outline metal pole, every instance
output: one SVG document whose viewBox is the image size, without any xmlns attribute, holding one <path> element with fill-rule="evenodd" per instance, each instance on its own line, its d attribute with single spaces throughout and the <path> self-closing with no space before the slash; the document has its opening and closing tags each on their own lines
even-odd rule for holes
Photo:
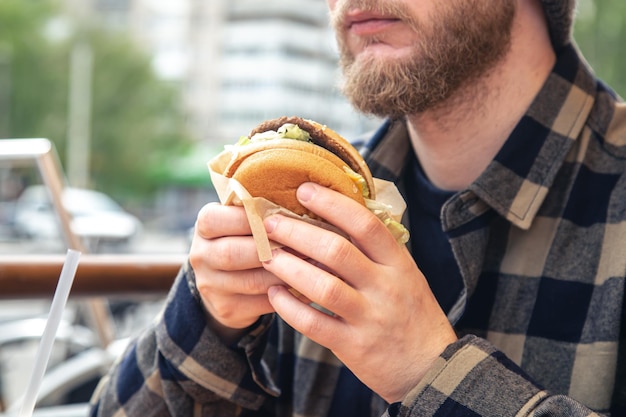
<svg viewBox="0 0 626 417">
<path fill-rule="evenodd" d="M 89 168 L 91 133 L 91 118 L 93 55 L 90 45 L 85 41 L 78 41 L 73 47 L 70 60 L 70 78 L 67 149 L 67 171 L 69 183 L 74 186 L 84 188 L 88 187 L 90 181 Z"/>
</svg>

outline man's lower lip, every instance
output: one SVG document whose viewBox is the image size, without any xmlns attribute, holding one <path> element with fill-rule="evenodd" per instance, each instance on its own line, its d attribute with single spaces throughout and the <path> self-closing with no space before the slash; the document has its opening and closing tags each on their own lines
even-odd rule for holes
<svg viewBox="0 0 626 417">
<path fill-rule="evenodd" d="M 391 19 L 373 19 L 355 22 L 350 25 L 349 29 L 353 34 L 362 36 L 367 35 L 373 35 L 378 34 L 385 30 L 391 25 L 397 22 L 397 20 Z"/>
</svg>

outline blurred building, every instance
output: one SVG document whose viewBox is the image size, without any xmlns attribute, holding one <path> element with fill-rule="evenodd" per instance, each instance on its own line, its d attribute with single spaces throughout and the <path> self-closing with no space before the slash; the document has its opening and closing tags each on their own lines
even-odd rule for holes
<svg viewBox="0 0 626 417">
<path fill-rule="evenodd" d="M 263 120 L 284 115 L 296 115 L 317 120 L 350 137 L 371 129 L 377 122 L 356 114 L 337 89 L 339 73 L 334 35 L 328 24 L 327 8 L 324 0 L 178 0 L 174 2 L 159 0 L 67 0 L 73 10 L 88 9 L 95 21 L 115 30 L 127 30 L 151 54 L 155 71 L 164 79 L 180 85 L 191 129 L 198 137 L 220 144 L 231 142 Z"/>
</svg>

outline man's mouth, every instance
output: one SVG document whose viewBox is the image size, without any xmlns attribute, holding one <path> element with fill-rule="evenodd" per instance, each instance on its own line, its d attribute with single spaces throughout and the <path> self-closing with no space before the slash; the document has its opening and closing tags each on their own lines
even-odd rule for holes
<svg viewBox="0 0 626 417">
<path fill-rule="evenodd" d="M 400 21 L 398 18 L 391 16 L 384 15 L 373 12 L 369 12 L 358 10 L 348 12 L 345 18 L 345 28 L 352 33 L 359 36 L 369 36 L 379 34 L 391 25 Z"/>
</svg>

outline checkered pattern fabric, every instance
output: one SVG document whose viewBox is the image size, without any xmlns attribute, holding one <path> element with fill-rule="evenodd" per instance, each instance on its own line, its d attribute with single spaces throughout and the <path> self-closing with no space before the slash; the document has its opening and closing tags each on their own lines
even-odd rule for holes
<svg viewBox="0 0 626 417">
<path fill-rule="evenodd" d="M 567 44 L 571 41 L 571 35 L 576 2 L 576 0 L 540 0 L 544 9 L 551 39 L 556 50 Z"/>
<path fill-rule="evenodd" d="M 616 377 L 626 262 L 626 106 L 593 77 L 570 45 L 561 51 L 556 67 L 532 105 L 493 162 L 468 189 L 455 195 L 443 206 L 442 219 L 466 286 L 449 316 L 462 338 L 448 347 L 417 387 L 400 403 L 388 405 L 375 395 L 366 401 L 364 416 L 592 416 L 618 409 L 625 381 Z M 225 346 L 208 331 L 190 267 L 184 267 L 173 287 L 160 320 L 133 344 L 96 391 L 91 416 L 332 416 L 331 409 L 337 400 L 353 405 L 350 398 L 337 394 L 345 367 L 327 350 L 296 333 L 277 317 L 267 316 L 236 346 Z M 400 178 L 410 147 L 403 122 L 387 122 L 362 149 L 375 176 L 395 181 Z"/>
</svg>

